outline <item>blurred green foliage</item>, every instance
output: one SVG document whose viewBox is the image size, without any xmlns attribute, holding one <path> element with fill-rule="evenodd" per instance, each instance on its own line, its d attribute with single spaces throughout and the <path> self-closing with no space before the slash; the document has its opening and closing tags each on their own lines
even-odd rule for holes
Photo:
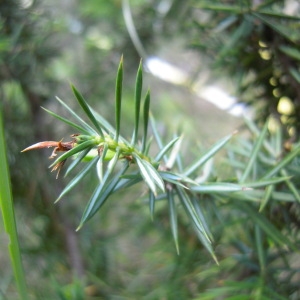
<svg viewBox="0 0 300 300">
<path fill-rule="evenodd" d="M 222 77 L 225 71 L 232 79 L 236 79 L 237 94 L 240 101 L 256 109 L 256 117 L 259 122 L 263 123 L 270 114 L 276 117 L 286 128 L 289 135 L 294 139 L 298 139 L 300 128 L 299 120 L 300 106 L 300 95 L 299 91 L 300 77 L 300 42 L 299 29 L 300 19 L 299 6 L 296 1 L 249 1 L 220 1 L 212 3 L 208 1 L 194 1 L 192 7 L 199 13 L 194 15 L 191 21 L 194 31 L 192 37 L 192 45 L 202 53 L 206 54 L 212 61 L 214 67 Z M 289 107 L 283 110 L 284 105 Z"/>
</svg>

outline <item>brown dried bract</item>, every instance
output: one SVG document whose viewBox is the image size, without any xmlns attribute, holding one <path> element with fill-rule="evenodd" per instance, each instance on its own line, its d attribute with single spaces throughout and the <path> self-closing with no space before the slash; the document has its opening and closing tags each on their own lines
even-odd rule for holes
<svg viewBox="0 0 300 300">
<path fill-rule="evenodd" d="M 57 156 L 57 152 L 65 152 L 71 150 L 74 146 L 76 142 L 75 138 L 73 141 L 66 142 L 58 141 L 46 141 L 37 143 L 30 146 L 21 151 L 22 152 L 28 151 L 31 150 L 46 148 L 50 148 L 54 147 L 54 149 L 50 157 L 49 158 L 51 159 Z M 56 179 L 58 176 L 60 171 L 64 164 L 65 164 L 66 160 L 63 160 L 55 165 L 52 169 L 51 172 L 57 170 L 57 174 Z"/>
<path fill-rule="evenodd" d="M 48 158 L 53 158 L 58 155 L 56 153 L 61 151 L 64 152 L 68 151 L 74 147 L 74 145 L 75 141 L 66 142 L 62 142 L 62 140 L 60 141 L 46 141 L 37 143 L 30 146 L 21 151 L 22 152 L 38 149 L 55 147 L 50 157 Z"/>
<path fill-rule="evenodd" d="M 51 170 L 51 172 L 56 171 L 57 169 L 56 179 L 58 178 L 60 171 L 64 165 L 66 161 L 66 159 L 62 161 L 57 163 L 58 164 L 55 164 Z"/>
</svg>

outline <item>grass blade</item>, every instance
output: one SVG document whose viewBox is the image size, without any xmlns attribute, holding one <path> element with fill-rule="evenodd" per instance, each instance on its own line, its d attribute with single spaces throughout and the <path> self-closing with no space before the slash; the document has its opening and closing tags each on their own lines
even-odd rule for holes
<svg viewBox="0 0 300 300">
<path fill-rule="evenodd" d="M 71 87 L 76 98 L 82 109 L 83 109 L 87 116 L 93 124 L 102 138 L 104 139 L 104 135 L 95 117 L 92 113 L 86 101 L 79 91 L 72 85 L 71 86 Z"/>
<path fill-rule="evenodd" d="M 0 110 L 0 175 L 1 179 L 0 190 L 0 206 L 2 214 L 5 231 L 9 237 L 8 248 L 12 266 L 16 283 L 19 293 L 20 299 L 24 300 L 29 299 L 27 290 L 26 279 L 23 268 L 22 263 L 21 254 L 17 230 L 12 196 L 10 179 L 9 168 L 7 160 L 6 149 L 6 143 L 4 135 L 4 131 L 2 117 L 2 110 Z"/>
<path fill-rule="evenodd" d="M 115 138 L 116 142 L 118 142 L 120 131 L 121 112 L 122 92 L 123 72 L 123 56 L 122 56 L 119 64 L 116 81 L 115 101 L 115 115 L 116 133 Z"/>
</svg>

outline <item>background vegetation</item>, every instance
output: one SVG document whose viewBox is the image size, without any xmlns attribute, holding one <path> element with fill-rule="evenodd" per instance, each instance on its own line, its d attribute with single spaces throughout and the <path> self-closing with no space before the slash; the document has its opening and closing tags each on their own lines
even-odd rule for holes
<svg viewBox="0 0 300 300">
<path fill-rule="evenodd" d="M 295 1 L 222 1 L 212 4 L 208 1 L 130 1 L 131 15 L 144 49 L 136 48 L 136 40 L 132 39 L 132 30 L 124 20 L 122 9 L 128 7 L 128 1 L 55 1 L 4 1 L 0 3 L 1 20 L 0 59 L 1 106 L 3 116 L 11 180 L 23 261 L 30 299 L 299 299 L 299 292 L 299 179 L 300 42 L 299 27 L 299 4 Z M 176 131 L 185 132 L 182 156 L 187 165 L 221 137 L 239 128 L 240 132 L 208 170 L 207 181 L 240 183 L 261 181 L 276 177 L 285 177 L 285 181 L 258 188 L 251 193 L 213 194 L 202 193 L 198 199 L 214 239 L 214 248 L 219 262 L 218 266 L 199 241 L 185 215 L 180 214 L 178 220 L 180 255 L 176 253 L 170 227 L 168 209 L 163 201 L 157 203 L 155 218 L 151 220 L 148 206 L 144 202 L 145 186 L 134 187 L 116 194 L 82 230 L 75 232 L 96 179 L 93 174 L 57 205 L 52 204 L 66 184 L 65 179 L 56 180 L 55 175 L 48 172 L 47 150 L 20 155 L 20 151 L 29 145 L 41 140 L 57 140 L 72 133 L 65 126 L 46 114 L 39 106 L 64 114 L 54 100 L 56 94 L 76 110 L 69 82 L 74 83 L 92 106 L 110 121 L 114 120 L 114 93 L 116 72 L 122 53 L 125 63 L 122 132 L 123 136 L 131 135 L 135 73 L 142 55 L 145 62 L 148 56 L 157 55 L 184 69 L 190 75 L 181 87 L 162 82 L 145 73 L 145 86 L 153 90 L 151 108 L 158 123 L 159 131 L 164 141 Z M 255 123 L 242 121 L 227 115 L 199 99 L 194 91 L 206 79 L 206 84 L 218 81 L 226 85 L 239 100 L 255 109 Z M 6 237 L 1 235 L 0 250 L 1 277 L 0 284 L 0 296 L 4 299 L 18 299 L 7 252 Z"/>
</svg>

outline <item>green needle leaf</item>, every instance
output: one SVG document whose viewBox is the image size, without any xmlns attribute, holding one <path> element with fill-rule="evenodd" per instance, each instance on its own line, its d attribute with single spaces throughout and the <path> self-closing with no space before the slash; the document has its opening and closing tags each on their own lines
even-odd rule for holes
<svg viewBox="0 0 300 300">
<path fill-rule="evenodd" d="M 150 112 L 149 114 L 150 118 L 150 123 L 151 127 L 154 137 L 159 149 L 162 149 L 163 148 L 163 144 L 161 140 L 160 135 L 158 132 L 154 117 L 153 116 Z"/>
<path fill-rule="evenodd" d="M 300 202 L 300 196 L 299 191 L 292 181 L 291 181 L 289 176 L 288 178 L 288 174 L 286 170 L 285 169 L 281 169 L 280 171 L 281 175 L 286 176 L 285 178 L 286 178 L 285 182 L 297 201 L 298 201 L 299 204 Z"/>
<path fill-rule="evenodd" d="M 187 177 L 185 177 L 179 174 L 177 174 L 173 172 L 163 171 L 159 171 L 159 173 L 163 180 L 171 183 L 176 185 L 180 185 L 185 188 L 188 189 L 190 188 L 184 184 L 187 184 L 198 185 L 198 183 L 191 179 Z"/>
<path fill-rule="evenodd" d="M 96 111 L 92 108 L 89 106 L 90 109 L 95 117 L 97 121 L 101 126 L 102 129 L 108 133 L 115 135 L 115 128 L 103 117 Z"/>
<path fill-rule="evenodd" d="M 206 232 L 204 227 L 189 197 L 186 193 L 185 190 L 179 187 L 176 187 L 177 192 L 180 200 L 187 214 L 191 219 L 193 223 L 196 230 L 195 230 L 199 238 L 204 246 L 211 255 L 216 262 L 217 263 L 218 263 L 217 259 L 212 248 L 211 241 L 209 237 L 210 233 Z"/>
<path fill-rule="evenodd" d="M 98 186 L 94 192 L 94 193 L 88 203 L 83 214 L 80 224 L 77 230 L 79 230 L 85 222 L 93 216 L 95 212 L 102 205 L 99 205 L 99 199 L 101 199 L 101 196 L 110 175 L 111 175 L 118 160 L 120 152 L 120 150 L 118 150 L 110 162 L 104 175 L 103 179 Z"/>
<path fill-rule="evenodd" d="M 275 166 L 263 176 L 263 179 L 268 179 L 273 176 L 277 174 L 277 173 L 294 159 L 300 152 L 300 145 L 299 145 L 294 149 L 287 155 L 281 160 L 280 159 L 279 163 Z"/>
<path fill-rule="evenodd" d="M 151 218 L 152 222 L 154 218 L 155 202 L 155 196 L 150 190 L 149 192 L 149 205 Z"/>
<path fill-rule="evenodd" d="M 134 145 L 136 145 L 138 137 L 139 122 L 140 112 L 140 107 L 142 90 L 143 80 L 142 65 L 142 61 L 141 59 L 137 73 L 136 79 L 135 92 L 135 123 L 132 140 L 131 144 Z"/>
<path fill-rule="evenodd" d="M 145 98 L 143 114 L 144 120 L 143 128 L 144 126 L 144 132 L 142 144 L 142 148 L 141 152 L 144 153 L 145 153 L 146 147 L 147 138 L 148 126 L 149 115 L 150 101 L 150 91 L 148 90 Z"/>
<path fill-rule="evenodd" d="M 95 146 L 95 141 L 93 140 L 88 140 L 84 142 L 80 144 L 79 144 L 70 150 L 66 152 L 56 159 L 50 166 L 51 167 L 55 166 L 57 164 L 62 161 L 67 159 L 69 157 L 88 148 L 89 149 L 93 146 Z"/>
<path fill-rule="evenodd" d="M 210 10 L 217 11 L 226 12 L 236 14 L 241 13 L 241 8 L 239 5 L 227 4 L 220 3 L 214 4 L 216 3 L 210 3 L 207 1 L 208 2 L 199 3 L 195 3 L 194 6 L 198 8 Z"/>
<path fill-rule="evenodd" d="M 266 265 L 266 252 L 263 246 L 264 244 L 263 235 L 261 229 L 258 225 L 255 225 L 255 241 L 258 255 L 260 266 L 262 273 L 266 272 L 265 271 Z"/>
<path fill-rule="evenodd" d="M 65 174 L 64 178 L 65 177 L 80 163 L 89 152 L 91 149 L 92 148 L 88 148 L 86 149 L 79 154 L 74 161 L 70 164 L 65 173 Z"/>
<path fill-rule="evenodd" d="M 91 217 L 101 208 L 101 207 L 112 193 L 114 192 L 115 188 L 128 168 L 129 166 L 129 164 L 127 160 L 120 169 L 113 177 L 111 180 L 106 182 L 102 189 L 101 195 L 98 200 L 97 205 L 94 206 L 91 212 L 90 218 Z"/>
<path fill-rule="evenodd" d="M 206 162 L 213 156 L 222 148 L 226 145 L 226 144 L 232 137 L 235 133 L 234 131 L 234 133 L 228 136 L 227 136 L 220 140 L 213 146 L 203 155 L 201 157 L 197 162 L 192 164 L 184 173 L 185 176 L 187 177 Z"/>
<path fill-rule="evenodd" d="M 91 131 L 80 126 L 64 118 L 49 110 L 43 107 L 40 107 L 52 116 L 63 122 L 64 122 L 70 126 L 71 126 L 78 130 L 82 132 L 82 133 L 89 134 L 93 133 L 94 131 L 91 132 Z"/>
<path fill-rule="evenodd" d="M 270 18 L 266 17 L 266 16 L 259 13 L 253 13 L 253 15 L 265 24 L 267 25 L 275 31 L 280 35 L 284 37 L 289 41 L 296 43 L 298 42 L 298 31 L 297 29 L 293 30 L 290 29 L 292 28 L 288 28 L 282 24 L 281 24 L 278 22 L 274 21 Z"/>
<path fill-rule="evenodd" d="M 297 48 L 293 47 L 292 47 L 281 45 L 280 47 L 279 45 L 279 50 L 286 54 L 292 58 L 293 58 L 300 61 L 300 52 Z M 300 22 L 300 19 L 299 20 Z"/>
<path fill-rule="evenodd" d="M 169 189 L 167 189 L 167 195 L 169 210 L 170 217 L 170 221 L 171 229 L 172 233 L 176 248 L 177 253 L 179 256 L 179 252 L 178 233 L 177 214 L 177 213 L 174 196 L 171 190 Z"/>
<path fill-rule="evenodd" d="M 208 233 L 207 235 L 200 219 L 199 218 L 194 206 L 185 190 L 181 188 L 177 187 L 178 194 L 181 201 L 188 214 L 191 218 L 197 229 L 198 230 L 203 234 L 209 242 L 210 243 L 211 243 Z"/>
<path fill-rule="evenodd" d="M 55 202 L 56 203 L 65 195 L 79 183 L 97 162 L 99 159 L 99 157 L 97 156 L 90 162 L 85 166 L 85 168 L 80 171 L 68 184 L 61 193 Z"/>
<path fill-rule="evenodd" d="M 265 193 L 262 200 L 260 205 L 259 212 L 262 212 L 265 207 L 269 201 L 271 197 L 274 190 L 274 185 L 270 185 L 266 188 Z"/>
<path fill-rule="evenodd" d="M 140 170 L 141 174 L 144 179 L 145 183 L 149 186 L 150 190 L 153 192 L 155 196 L 157 196 L 156 185 L 164 192 L 165 191 L 164 182 L 158 172 L 150 163 L 145 160 L 141 159 L 137 154 L 133 153 L 133 155 L 137 163 Z"/>
<path fill-rule="evenodd" d="M 291 68 L 293 67 L 289 68 L 289 72 L 298 83 L 300 84 L 300 72 L 295 68 Z"/>
<path fill-rule="evenodd" d="M 115 187 L 113 191 L 114 192 L 118 191 L 122 189 L 127 188 L 140 182 L 143 180 L 142 175 L 141 177 L 140 172 L 135 172 L 137 173 L 126 175 L 128 176 L 122 176 L 121 178 Z"/>
<path fill-rule="evenodd" d="M 118 140 L 120 132 L 121 111 L 122 92 L 123 72 L 123 57 L 122 55 L 119 65 L 117 75 L 116 83 L 115 102 L 115 116 L 116 128 L 116 132 L 115 139 L 117 143 L 118 141 Z"/>
<path fill-rule="evenodd" d="M 229 198 L 235 199 L 241 201 L 249 201 L 254 202 L 261 203 L 261 199 L 265 196 L 265 191 L 263 190 L 249 190 L 247 193 L 243 192 L 236 192 L 231 194 Z M 291 193 L 283 192 L 279 192 L 273 191 L 272 196 L 272 200 L 276 201 L 285 202 L 295 202 L 295 197 Z M 214 196 L 221 200 L 222 198 L 216 194 Z M 224 194 L 221 196 L 224 197 Z"/>
<path fill-rule="evenodd" d="M 248 118 L 244 118 L 244 121 L 246 125 L 247 125 L 249 129 L 255 136 L 259 136 L 260 135 L 260 131 L 256 124 L 250 119 Z M 276 157 L 276 154 L 274 150 L 268 142 L 266 139 L 265 141 L 263 141 L 264 148 L 267 150 L 269 154 Z"/>
<path fill-rule="evenodd" d="M 245 212 L 249 217 L 251 217 L 255 224 L 259 225 L 262 230 L 275 242 L 280 245 L 287 245 L 292 249 L 296 251 L 298 251 L 293 243 L 274 226 L 263 214 L 259 214 L 250 204 L 244 202 L 238 201 L 234 204 L 239 207 L 241 211 Z"/>
<path fill-rule="evenodd" d="M 300 21 L 300 17 L 296 16 L 289 15 L 284 13 L 282 13 L 271 11 L 268 9 L 264 10 L 260 9 L 259 12 L 262 15 L 270 16 L 275 18 L 291 20 Z"/>
<path fill-rule="evenodd" d="M 91 133 L 97 134 L 97 132 L 88 124 L 77 114 L 75 113 L 73 109 L 72 109 L 63 101 L 58 97 L 56 97 L 56 99 L 64 108 L 68 110 L 71 115 L 77 119 L 87 130 Z"/>
<path fill-rule="evenodd" d="M 286 176 L 288 177 L 277 177 L 266 179 L 262 179 L 258 181 L 252 182 L 244 182 L 243 185 L 248 187 L 249 188 L 255 188 L 264 187 L 270 185 L 279 183 L 287 180 L 291 178 L 291 177 Z"/>
<path fill-rule="evenodd" d="M 195 186 L 190 187 L 190 191 L 191 190 L 198 193 L 217 193 L 234 192 L 246 190 L 252 190 L 248 188 L 240 185 L 231 183 L 226 183 L 218 182 L 216 183 L 208 183 L 202 184 Z"/>
<path fill-rule="evenodd" d="M 83 97 L 77 89 L 72 85 L 71 86 L 71 87 L 76 98 L 81 107 L 84 111 L 97 130 L 101 137 L 104 139 L 104 136 L 102 131 L 95 117 L 92 113 L 87 103 Z"/>
<path fill-rule="evenodd" d="M 181 137 L 177 137 L 175 138 L 171 141 L 162 149 L 160 151 L 156 156 L 155 159 L 155 161 L 160 161 L 163 157 L 174 145 L 180 138 Z"/>
<path fill-rule="evenodd" d="M 266 136 L 268 128 L 268 123 L 270 122 L 265 122 L 263 129 L 260 134 L 249 158 L 249 160 L 244 172 L 239 182 L 242 183 L 247 179 L 254 164 L 258 155 L 260 148 L 261 148 Z"/>
<path fill-rule="evenodd" d="M 115 165 L 118 160 L 117 158 L 120 152 L 117 152 L 114 157 L 111 161 L 110 167 L 105 174 L 102 182 L 98 185 L 93 194 L 86 207 L 78 227 L 76 230 L 77 231 L 98 211 L 112 193 L 117 184 L 120 180 L 121 176 L 125 173 L 129 165 L 130 164 L 126 161 L 123 166 L 113 177 L 110 181 L 108 180 L 110 175 L 114 169 Z"/>
<path fill-rule="evenodd" d="M 238 26 L 230 36 L 229 40 L 226 42 L 219 52 L 217 61 L 219 62 L 225 58 L 229 53 L 238 43 L 238 41 L 246 37 L 250 34 L 249 27 L 251 24 L 247 19 L 243 19 L 243 20 L 239 26 L 238 24 Z"/>
<path fill-rule="evenodd" d="M 100 159 L 97 164 L 97 174 L 100 182 L 104 181 L 103 180 L 103 170 L 104 162 L 106 155 L 106 154 L 108 150 L 108 145 L 106 144 L 104 144 L 104 146 L 102 150 L 102 153 L 100 153 Z"/>
<path fill-rule="evenodd" d="M 201 221 L 201 224 L 204 230 L 207 234 L 211 241 L 213 240 L 213 236 L 209 229 L 209 227 L 205 219 L 204 215 L 200 206 L 199 201 L 196 197 L 192 197 L 192 199 L 191 199 L 194 206 L 196 213 L 197 211 L 198 216 Z"/>
</svg>

